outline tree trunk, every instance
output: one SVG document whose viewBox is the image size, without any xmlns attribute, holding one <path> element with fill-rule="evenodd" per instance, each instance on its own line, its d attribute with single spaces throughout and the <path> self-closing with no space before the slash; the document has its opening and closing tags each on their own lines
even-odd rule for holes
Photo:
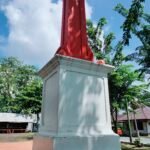
<svg viewBox="0 0 150 150">
<path fill-rule="evenodd" d="M 130 143 L 134 142 L 132 140 L 132 134 L 130 121 L 129 114 L 128 106 L 128 102 L 126 100 L 126 110 L 128 123 L 129 134 L 130 142 Z"/>
<path fill-rule="evenodd" d="M 111 119 L 113 126 L 113 130 L 115 133 L 115 121 L 114 112 L 112 108 L 111 110 Z M 111 107 L 112 107 L 112 106 L 111 105 Z"/>
<path fill-rule="evenodd" d="M 118 127 L 118 116 L 117 118 L 118 114 L 118 110 L 119 109 L 115 108 L 115 122 L 114 127 L 115 125 L 115 133 L 117 133 Z"/>
<path fill-rule="evenodd" d="M 37 130 L 39 130 L 39 122 L 40 120 L 39 113 L 37 113 L 37 124 L 36 122 L 37 126 Z"/>
<path fill-rule="evenodd" d="M 134 114 L 134 119 L 136 131 L 137 136 L 140 141 L 140 136 L 137 124 L 137 121 L 135 115 L 135 111 Z"/>
</svg>

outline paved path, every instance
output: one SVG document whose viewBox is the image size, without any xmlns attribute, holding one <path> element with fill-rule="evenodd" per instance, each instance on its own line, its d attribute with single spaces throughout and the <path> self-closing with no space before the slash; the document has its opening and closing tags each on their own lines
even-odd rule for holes
<svg viewBox="0 0 150 150">
<path fill-rule="evenodd" d="M 150 137 L 142 137 L 140 138 L 142 143 L 145 144 L 150 144 Z M 129 137 L 122 137 L 119 139 L 123 142 L 129 142 Z M 136 139 L 138 138 L 133 138 L 133 141 Z"/>
<path fill-rule="evenodd" d="M 32 150 L 32 141 L 28 141 L 24 142 L 12 142 L 0 143 L 0 150 Z"/>
</svg>

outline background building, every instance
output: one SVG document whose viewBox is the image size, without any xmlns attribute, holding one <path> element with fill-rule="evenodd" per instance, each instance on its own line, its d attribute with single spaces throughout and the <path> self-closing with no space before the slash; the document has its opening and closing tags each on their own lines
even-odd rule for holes
<svg viewBox="0 0 150 150">
<path fill-rule="evenodd" d="M 134 135 L 136 134 L 135 119 L 137 122 L 137 126 L 140 134 L 143 135 L 149 135 L 150 133 L 150 107 L 142 107 L 140 108 L 136 110 L 135 109 L 135 113 L 130 113 L 129 116 L 131 124 L 132 134 Z M 118 122 L 123 124 L 123 130 L 124 134 L 129 134 L 129 132 L 127 126 L 127 115 L 125 114 L 126 115 L 122 115 L 118 116 Z"/>
<path fill-rule="evenodd" d="M 19 114 L 11 113 L 0 113 L 0 133 L 16 133 L 27 132 L 31 132 L 36 130 L 37 120 L 36 115 L 30 115 L 32 116 Z"/>
</svg>

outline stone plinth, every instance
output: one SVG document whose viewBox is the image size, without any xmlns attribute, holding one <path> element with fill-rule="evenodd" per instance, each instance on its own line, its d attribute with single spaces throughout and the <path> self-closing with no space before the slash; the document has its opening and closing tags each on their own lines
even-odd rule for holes
<svg viewBox="0 0 150 150">
<path fill-rule="evenodd" d="M 119 137 L 115 134 L 114 134 L 111 128 L 111 122 L 109 100 L 108 87 L 107 74 L 115 68 L 109 65 L 98 65 L 94 63 L 88 61 L 57 55 L 39 72 L 44 81 L 43 93 L 42 116 L 42 123 L 40 128 L 38 137 L 34 138 L 34 143 L 33 150 L 98 150 L 120 150 Z M 47 147 L 41 148 L 41 144 Z M 42 142 L 45 141 L 45 144 Z"/>
</svg>

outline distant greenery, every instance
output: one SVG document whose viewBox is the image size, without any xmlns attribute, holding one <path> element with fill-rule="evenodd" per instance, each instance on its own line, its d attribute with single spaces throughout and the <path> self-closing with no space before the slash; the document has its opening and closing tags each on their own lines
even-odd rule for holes
<svg viewBox="0 0 150 150">
<path fill-rule="evenodd" d="M 33 113 L 38 115 L 39 114 L 41 110 L 42 90 L 42 83 L 41 79 L 37 76 L 37 71 L 38 71 L 34 66 L 28 65 L 24 65 L 21 61 L 16 58 L 12 57 L 7 57 L 9 58 L 1 58 L 0 61 L 0 112 L 9 112 L 16 113 L 31 114 Z"/>
</svg>

